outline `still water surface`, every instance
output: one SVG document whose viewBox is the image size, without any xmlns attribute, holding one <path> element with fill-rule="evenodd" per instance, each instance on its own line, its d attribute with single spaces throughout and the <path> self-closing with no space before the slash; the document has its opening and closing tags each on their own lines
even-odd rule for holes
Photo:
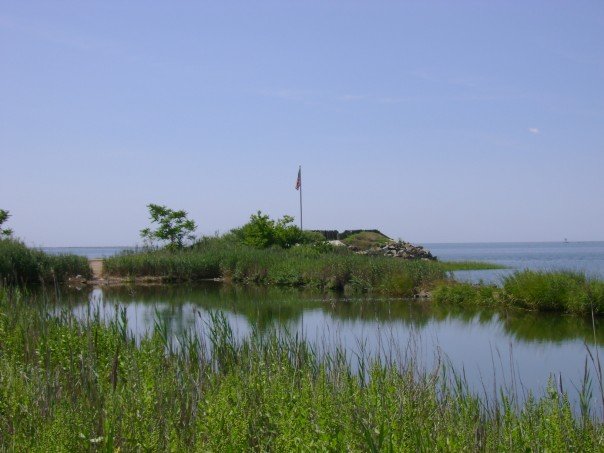
<svg viewBox="0 0 604 453">
<path fill-rule="evenodd" d="M 444 307 L 425 301 L 365 298 L 345 299 L 332 294 L 324 296 L 296 290 L 245 288 L 213 283 L 200 285 L 178 285 L 168 286 L 94 289 L 91 293 L 70 291 L 64 293 L 62 299 L 81 317 L 97 310 L 108 318 L 115 316 L 115 306 L 125 307 L 130 329 L 138 336 L 153 330 L 156 318 L 166 325 L 173 336 L 190 329 L 200 332 L 206 331 L 209 312 L 219 310 L 225 313 L 237 337 L 247 336 L 253 328 L 263 333 L 275 329 L 305 336 L 320 352 L 331 351 L 337 346 L 344 348 L 354 367 L 356 354 L 374 358 L 379 355 L 397 360 L 413 357 L 421 367 L 431 370 L 440 359 L 448 362 L 459 372 L 463 371 L 473 391 L 493 395 L 494 387 L 515 385 L 520 397 L 529 390 L 541 395 L 551 375 L 561 377 L 573 400 L 577 398 L 573 385 L 580 386 L 588 353 L 587 346 L 603 354 L 601 347 L 604 343 L 604 327 L 599 319 L 595 323 L 595 333 L 590 319 L 572 316 L 539 314 L 523 312 Z"/>
<path fill-rule="evenodd" d="M 152 329 L 157 318 L 164 322 L 174 336 L 188 329 L 204 331 L 210 312 L 219 310 L 225 313 L 236 334 L 242 338 L 254 329 L 264 332 L 274 329 L 302 334 L 321 351 L 329 351 L 338 346 L 346 350 L 352 363 L 357 355 L 399 358 L 412 355 L 419 364 L 429 370 L 440 360 L 448 361 L 457 371 L 464 373 L 471 388 L 476 392 L 493 393 L 494 387 L 515 385 L 519 394 L 530 390 L 541 395 L 552 375 L 559 377 L 575 402 L 586 364 L 595 378 L 587 348 L 602 355 L 604 342 L 604 323 L 598 319 L 593 326 L 590 319 L 566 315 L 444 307 L 425 302 L 361 298 L 350 300 L 333 295 L 325 296 L 293 290 L 241 288 L 216 284 L 96 289 L 91 292 L 65 292 L 62 298 L 81 316 L 96 308 L 107 317 L 113 317 L 116 305 L 125 307 L 130 327 L 139 337 Z M 425 244 L 441 260 L 468 260 L 487 261 L 509 266 L 507 270 L 455 272 L 455 277 L 461 280 L 499 283 L 506 274 L 522 269 L 552 270 L 557 269 L 579 270 L 604 279 L 604 242 L 568 243 Z M 110 256 L 128 248 L 122 247 L 80 248 L 44 249 L 50 253 L 74 253 L 93 258 Z M 599 392 L 594 385 L 594 398 L 599 398 Z"/>
<path fill-rule="evenodd" d="M 507 275 L 517 270 L 529 269 L 536 270 L 568 270 L 584 272 L 590 276 L 604 278 L 604 242 L 576 242 L 560 243 L 548 242 L 520 243 L 476 243 L 454 244 L 425 244 L 428 249 L 442 261 L 485 261 L 503 265 L 509 268 L 504 270 L 462 271 L 453 273 L 457 279 L 474 282 L 484 281 L 486 283 L 500 283 L 503 276 Z"/>
</svg>

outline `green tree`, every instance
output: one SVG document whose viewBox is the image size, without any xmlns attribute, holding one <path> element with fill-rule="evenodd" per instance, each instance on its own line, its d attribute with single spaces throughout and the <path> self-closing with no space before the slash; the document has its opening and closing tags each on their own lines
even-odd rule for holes
<svg viewBox="0 0 604 453">
<path fill-rule="evenodd" d="M 194 240 L 195 236 L 192 233 L 196 230 L 197 226 L 193 220 L 187 218 L 187 212 L 183 210 L 173 210 L 161 205 L 149 204 L 147 206 L 152 224 L 157 224 L 157 229 L 145 228 L 140 231 L 140 234 L 143 239 L 152 243 L 156 241 L 167 241 L 170 248 L 183 248 L 185 240 Z"/>
<path fill-rule="evenodd" d="M 9 211 L 1 209 L 0 210 L 0 239 L 5 238 L 11 237 L 13 233 L 13 229 L 4 228 L 3 230 L 2 225 L 9 219 L 10 215 Z"/>
<path fill-rule="evenodd" d="M 241 227 L 232 231 L 236 237 L 242 242 L 253 247 L 264 248 L 276 245 L 284 248 L 288 248 L 296 244 L 307 242 L 306 237 L 302 230 L 293 224 L 294 218 L 285 214 L 281 219 L 273 220 L 269 216 L 259 211 L 255 214 L 251 215 L 250 221 Z"/>
</svg>

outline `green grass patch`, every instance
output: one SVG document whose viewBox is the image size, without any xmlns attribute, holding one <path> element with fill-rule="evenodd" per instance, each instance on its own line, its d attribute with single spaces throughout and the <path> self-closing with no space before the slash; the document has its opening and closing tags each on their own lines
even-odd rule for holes
<svg viewBox="0 0 604 453">
<path fill-rule="evenodd" d="M 445 271 L 449 271 L 484 270 L 489 270 L 506 269 L 507 267 L 503 265 L 493 263 L 477 261 L 441 261 L 440 263 Z"/>
<path fill-rule="evenodd" d="M 86 278 L 92 276 L 88 261 L 85 257 L 73 255 L 50 255 L 36 249 L 29 248 L 19 241 L 12 239 L 0 239 L 0 281 L 11 284 L 27 284 L 64 282 L 70 277 L 81 275 Z"/>
<path fill-rule="evenodd" d="M 193 332 L 173 339 L 159 320 L 154 332 L 135 342 L 123 315 L 106 325 L 95 315 L 77 321 L 69 312 L 49 317 L 43 303 L 14 291 L 0 290 L 0 450 L 33 451 L 503 451 L 601 451 L 604 446 L 603 423 L 590 417 L 589 400 L 583 406 L 583 417 L 574 417 L 566 394 L 550 385 L 544 398 L 531 397 L 517 408 L 514 398 L 501 389 L 501 398 L 486 403 L 469 392 L 462 378 L 438 372 L 421 372 L 411 361 L 399 364 L 368 357 L 358 359 L 362 372 L 355 372 L 341 353 L 317 354 L 304 340 L 274 333 L 236 339 L 224 317 L 216 313 L 208 322 L 203 333 Z"/>
<path fill-rule="evenodd" d="M 372 248 L 386 245 L 391 239 L 384 235 L 380 233 L 373 232 L 367 231 L 356 233 L 351 235 L 342 240 L 343 243 L 349 246 L 354 246 L 361 250 L 367 250 Z"/>
</svg>

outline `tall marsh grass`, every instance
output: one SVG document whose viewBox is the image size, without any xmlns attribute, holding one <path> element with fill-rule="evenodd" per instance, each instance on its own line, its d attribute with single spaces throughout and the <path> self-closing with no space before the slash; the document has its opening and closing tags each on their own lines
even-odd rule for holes
<svg viewBox="0 0 604 453">
<path fill-rule="evenodd" d="M 73 255 L 50 255 L 36 249 L 29 248 L 20 241 L 12 239 L 0 239 L 0 281 L 12 284 L 52 283 L 65 281 L 70 277 L 81 275 L 86 278 L 92 276 L 88 261 L 85 257 Z"/>
<path fill-rule="evenodd" d="M 357 255 L 344 250 L 324 250 L 319 247 L 307 246 L 294 247 L 290 249 L 272 248 L 261 250 L 217 239 L 199 243 L 194 248 L 177 251 L 160 250 L 138 253 L 122 254 L 105 260 L 104 269 L 108 275 L 127 277 L 157 276 L 172 280 L 191 281 L 210 278 L 221 278 L 232 282 L 292 286 L 302 286 L 323 290 L 338 290 L 383 291 L 409 296 L 434 281 L 447 278 L 446 270 L 439 263 L 423 261 L 407 261 L 384 257 L 373 257 Z"/>
<path fill-rule="evenodd" d="M 604 314 L 604 281 L 590 279 L 584 274 L 570 271 L 554 272 L 525 271 L 512 274 L 504 279 L 503 287 L 508 303 L 526 308 L 544 311 L 562 311 L 588 314 L 592 313 L 599 314 Z"/>
<path fill-rule="evenodd" d="M 553 311 L 589 315 L 604 315 L 604 281 L 589 278 L 583 273 L 564 271 L 553 271 L 549 272 L 524 270 L 505 277 L 500 288 L 489 286 L 450 282 L 437 286 L 432 295 L 436 302 L 457 304 L 501 306 L 516 307 L 539 311 Z"/>
<path fill-rule="evenodd" d="M 362 372 L 354 372 L 342 353 L 319 355 L 301 338 L 258 333 L 237 341 L 224 317 L 218 314 L 209 321 L 205 332 L 191 332 L 172 340 L 158 321 L 154 332 L 136 343 L 122 314 L 106 325 L 96 313 L 79 322 L 68 312 L 49 317 L 43 300 L 31 300 L 18 290 L 0 290 L 0 450 L 37 451 L 244 451 L 318 451 L 600 451 L 604 446 L 603 424 L 592 417 L 589 398 L 584 399 L 582 416 L 574 417 L 566 394 L 552 386 L 543 398 L 530 398 L 520 406 L 504 393 L 489 404 L 470 393 L 460 376 L 449 380 L 442 371 L 418 372 L 412 362 L 398 363 L 364 357 Z"/>
</svg>

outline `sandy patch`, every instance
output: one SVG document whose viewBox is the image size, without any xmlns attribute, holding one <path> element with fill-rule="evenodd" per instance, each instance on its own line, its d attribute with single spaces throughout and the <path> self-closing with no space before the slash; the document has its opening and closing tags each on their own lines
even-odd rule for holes
<svg viewBox="0 0 604 453">
<path fill-rule="evenodd" d="M 103 269 L 103 260 L 101 259 L 89 259 L 89 264 L 93 274 L 93 278 L 95 279 L 99 279 L 102 277 Z"/>
</svg>

